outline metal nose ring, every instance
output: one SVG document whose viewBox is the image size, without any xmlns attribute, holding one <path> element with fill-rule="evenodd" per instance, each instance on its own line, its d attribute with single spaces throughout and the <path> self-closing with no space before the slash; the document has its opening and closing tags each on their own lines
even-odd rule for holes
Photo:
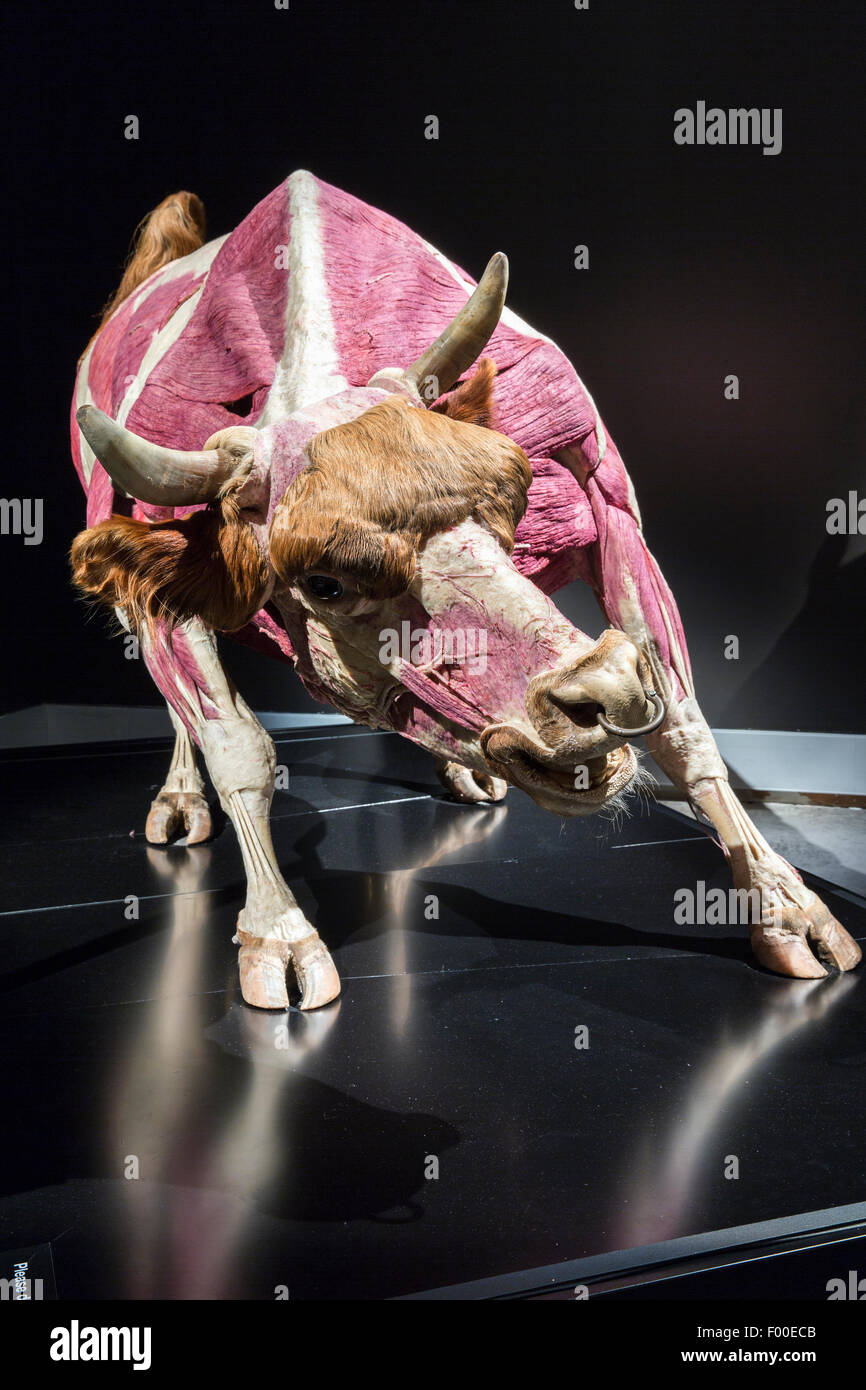
<svg viewBox="0 0 866 1390">
<path fill-rule="evenodd" d="M 631 729 L 622 728 L 608 721 L 603 713 L 599 712 L 596 717 L 598 724 L 608 733 L 621 738 L 629 739 L 654 732 L 661 724 L 666 716 L 666 708 L 663 699 L 654 691 L 646 691 L 646 699 L 654 701 L 656 708 L 656 712 L 651 721 L 643 726 Z"/>
</svg>

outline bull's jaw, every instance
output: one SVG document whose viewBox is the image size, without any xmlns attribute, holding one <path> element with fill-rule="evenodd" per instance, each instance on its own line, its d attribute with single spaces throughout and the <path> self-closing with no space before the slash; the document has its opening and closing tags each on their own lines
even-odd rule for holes
<svg viewBox="0 0 866 1390">
<path fill-rule="evenodd" d="M 541 808 L 560 816 L 570 817 L 594 814 L 612 803 L 628 789 L 638 771 L 637 757 L 629 744 L 623 744 L 608 754 L 572 767 L 560 767 L 528 759 L 518 754 L 506 763 L 488 755 L 486 759 L 487 772 L 526 792 Z M 490 731 L 485 729 L 482 739 L 483 744 Z"/>
</svg>

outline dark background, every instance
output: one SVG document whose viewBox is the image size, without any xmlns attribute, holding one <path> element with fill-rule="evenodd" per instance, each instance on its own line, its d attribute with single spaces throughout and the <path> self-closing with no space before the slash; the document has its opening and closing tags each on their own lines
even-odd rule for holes
<svg viewBox="0 0 866 1390">
<path fill-rule="evenodd" d="M 6 201 L 7 345 L 2 495 L 45 497 L 45 540 L 39 547 L 0 537 L 3 592 L 9 602 L 2 710 L 43 702 L 159 703 L 140 662 L 125 661 L 103 618 L 90 616 L 68 587 L 65 552 L 85 513 L 68 450 L 68 412 L 76 363 L 115 284 L 140 216 L 171 191 L 187 187 L 206 202 L 211 237 L 230 230 L 293 169 L 303 167 L 401 218 L 473 274 L 498 247 L 511 257 L 511 307 L 562 345 L 590 389 L 633 475 L 648 539 L 681 606 L 704 711 L 714 725 L 863 731 L 866 538 L 829 538 L 825 530 L 826 500 L 864 486 L 862 378 L 863 6 L 591 0 L 587 12 L 564 0 L 536 3 L 341 3 L 295 0 L 282 12 L 271 1 L 10 4 L 6 1 L 4 94 L 14 123 Z M 678 147 L 673 143 L 674 109 L 707 105 L 784 108 L 783 153 L 766 158 L 759 147 Z M 235 648 L 228 664 L 259 709 L 299 708 L 308 703 L 290 670 Z M 594 604 L 568 590 L 561 605 L 594 634 L 601 629 Z M 590 271 L 572 268 L 576 243 L 590 246 Z M 723 378 L 739 375 L 741 400 L 724 400 Z M 124 116 L 140 118 L 139 142 L 124 140 Z M 727 634 L 740 637 L 740 661 L 723 659 Z M 427 114 L 440 117 L 439 141 L 423 138 Z"/>
</svg>

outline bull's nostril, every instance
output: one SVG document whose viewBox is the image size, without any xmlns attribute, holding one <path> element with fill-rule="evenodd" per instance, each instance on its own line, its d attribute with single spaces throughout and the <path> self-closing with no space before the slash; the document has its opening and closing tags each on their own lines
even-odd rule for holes
<svg viewBox="0 0 866 1390">
<path fill-rule="evenodd" d="M 629 739 L 654 732 L 663 722 L 666 716 L 666 703 L 655 691 L 651 690 L 645 692 L 646 701 L 653 706 L 653 714 L 651 719 L 644 724 L 631 727 L 622 727 L 609 721 L 602 712 L 598 717 L 598 723 L 606 732 L 614 736 Z"/>
<path fill-rule="evenodd" d="M 580 728 L 588 730 L 596 726 L 598 714 L 604 714 L 604 706 L 594 701 L 564 701 L 560 698 L 555 697 L 558 705 L 569 719 Z"/>
</svg>

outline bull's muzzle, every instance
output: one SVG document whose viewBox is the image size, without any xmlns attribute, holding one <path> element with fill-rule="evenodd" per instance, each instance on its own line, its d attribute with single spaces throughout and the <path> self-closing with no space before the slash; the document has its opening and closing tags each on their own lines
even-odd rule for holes
<svg viewBox="0 0 866 1390">
<path fill-rule="evenodd" d="M 665 701 L 653 690 L 649 665 L 634 643 L 621 632 L 608 630 L 589 651 L 555 669 L 534 677 L 527 688 L 525 707 L 533 732 L 509 723 L 488 726 L 480 736 L 481 747 L 492 770 L 529 793 L 541 806 L 565 815 L 592 813 L 626 789 L 637 771 L 637 760 L 628 740 L 657 729 L 666 716 Z"/>
<path fill-rule="evenodd" d="M 529 684 L 525 702 L 527 714 L 543 743 L 560 756 L 599 756 L 610 751 L 620 742 L 652 732 L 660 726 L 665 716 L 665 703 L 655 691 L 648 663 L 630 638 L 618 631 L 608 629 L 590 650 L 572 662 L 535 677 Z"/>
</svg>

